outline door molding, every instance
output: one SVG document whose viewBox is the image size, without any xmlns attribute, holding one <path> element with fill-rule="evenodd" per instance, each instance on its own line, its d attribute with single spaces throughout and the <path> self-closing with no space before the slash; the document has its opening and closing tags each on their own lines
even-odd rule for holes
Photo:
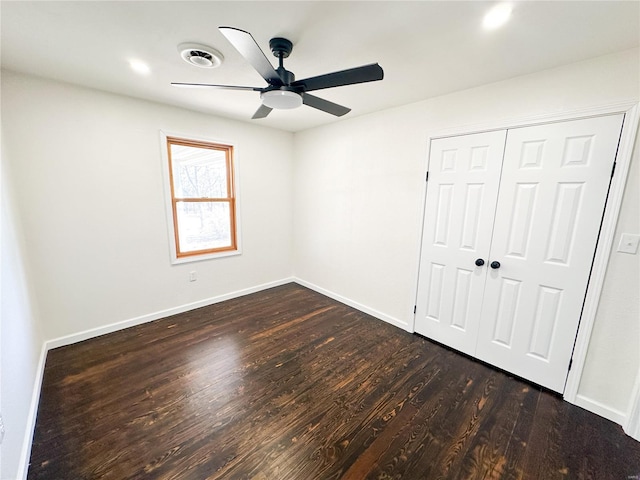
<svg viewBox="0 0 640 480">
<path fill-rule="evenodd" d="M 625 117 L 616 162 L 616 169 L 610 185 L 609 195 L 606 206 L 599 240 L 597 246 L 590 280 L 588 286 L 582 315 L 574 349 L 572 368 L 569 373 L 565 387 L 564 398 L 571 403 L 576 404 L 578 390 L 583 371 L 590 339 L 605 278 L 608 263 L 613 246 L 615 231 L 631 161 L 635 139 L 640 118 L 640 104 L 636 103 L 620 113 L 625 113 Z"/>
<path fill-rule="evenodd" d="M 591 336 L 610 255 L 612 250 L 616 226 L 621 206 L 640 118 L 640 104 L 637 99 L 633 100 L 547 114 L 501 120 L 488 123 L 463 126 L 440 130 L 427 138 L 427 155 L 425 172 L 428 171 L 429 147 L 432 141 L 438 138 L 478 133 L 495 130 L 508 129 L 614 114 L 625 114 L 616 163 L 615 173 L 611 181 L 609 194 L 605 209 L 600 235 L 596 248 L 591 277 L 587 287 L 584 307 L 575 343 L 572 367 L 568 374 L 563 395 L 564 399 L 573 404 L 579 404 L 577 394 L 585 363 L 589 343 Z M 637 388 L 631 401 L 631 405 L 640 405 L 640 388 Z M 426 191 L 429 182 L 425 182 L 423 189 L 423 203 L 421 224 L 424 220 Z M 418 277 L 413 279 L 414 291 L 413 299 L 417 299 Z M 415 315 L 409 328 L 414 331 Z M 418 245 L 422 244 L 421 237 Z"/>
</svg>

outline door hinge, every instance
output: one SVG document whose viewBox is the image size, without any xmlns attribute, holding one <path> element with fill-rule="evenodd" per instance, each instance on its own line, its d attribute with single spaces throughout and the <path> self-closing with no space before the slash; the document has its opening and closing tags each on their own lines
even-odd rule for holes
<svg viewBox="0 0 640 480">
<path fill-rule="evenodd" d="M 417 308 L 417 307 L 415 304 L 414 307 L 413 313 L 416 314 Z"/>
<path fill-rule="evenodd" d="M 613 178 L 616 166 L 617 161 L 614 161 L 612 168 L 611 174 L 611 178 Z"/>
<path fill-rule="evenodd" d="M 428 182 L 429 173 L 427 170 L 426 175 L 426 179 L 424 180 Z"/>
</svg>

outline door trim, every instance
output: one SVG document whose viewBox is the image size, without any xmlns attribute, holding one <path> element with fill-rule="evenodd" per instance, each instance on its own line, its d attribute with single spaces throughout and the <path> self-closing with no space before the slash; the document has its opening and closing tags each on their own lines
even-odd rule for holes
<svg viewBox="0 0 640 480">
<path fill-rule="evenodd" d="M 579 385 L 584 367 L 589 343 L 605 278 L 606 271 L 613 245 L 616 227 L 628 174 L 640 117 L 640 107 L 638 103 L 624 111 L 625 115 L 616 162 L 616 167 L 614 175 L 611 181 L 609 195 L 606 206 L 599 240 L 596 249 L 591 276 L 587 289 L 583 311 L 574 349 L 572 368 L 569 373 L 565 387 L 564 398 L 571 403 L 580 405 L 577 397 Z"/>
<path fill-rule="evenodd" d="M 484 124 L 470 125 L 437 131 L 427 139 L 427 156 L 425 172 L 428 171 L 429 149 L 432 140 L 439 138 L 478 133 L 495 130 L 508 129 L 614 114 L 625 114 L 616 162 L 616 170 L 611 182 L 609 194 L 605 209 L 600 236 L 596 249 L 592 271 L 586 294 L 584 307 L 575 343 L 572 367 L 568 374 L 563 396 L 566 401 L 581 406 L 577 394 L 585 363 L 588 347 L 594 324 L 599 300 L 604 282 L 607 266 L 612 249 L 615 233 L 615 229 L 621 206 L 640 118 L 640 103 L 636 99 L 628 101 L 556 113 L 517 118 Z M 421 225 L 424 219 L 426 191 L 428 182 L 424 183 L 422 196 L 423 200 Z M 414 290 L 413 300 L 417 299 L 418 273 L 413 280 Z M 415 315 L 410 323 L 410 331 L 414 331 Z M 631 398 L 632 406 L 640 402 L 640 398 Z M 419 238 L 418 253 L 423 239 Z M 636 397 L 640 397 L 640 389 L 637 389 Z"/>
</svg>

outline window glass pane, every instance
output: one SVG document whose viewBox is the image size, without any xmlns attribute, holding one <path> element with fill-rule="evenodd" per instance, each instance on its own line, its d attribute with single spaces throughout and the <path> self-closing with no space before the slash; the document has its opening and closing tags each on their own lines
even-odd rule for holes
<svg viewBox="0 0 640 480">
<path fill-rule="evenodd" d="M 176 208 L 180 249 L 181 253 L 203 250 L 223 248 L 232 246 L 231 236 L 230 207 L 229 202 L 176 202 Z"/>
<path fill-rule="evenodd" d="M 174 194 L 176 198 L 227 198 L 227 167 L 225 151 L 171 144 L 171 153 Z"/>
</svg>

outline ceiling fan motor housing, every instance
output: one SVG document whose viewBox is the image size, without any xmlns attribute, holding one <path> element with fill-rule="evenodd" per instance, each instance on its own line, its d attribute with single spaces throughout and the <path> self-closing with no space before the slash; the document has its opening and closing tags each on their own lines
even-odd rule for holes
<svg viewBox="0 0 640 480">
<path fill-rule="evenodd" d="M 284 85 L 287 86 L 291 84 L 291 83 L 295 81 L 295 76 L 292 72 L 287 70 L 282 67 L 278 67 L 276 70 Z"/>
</svg>

